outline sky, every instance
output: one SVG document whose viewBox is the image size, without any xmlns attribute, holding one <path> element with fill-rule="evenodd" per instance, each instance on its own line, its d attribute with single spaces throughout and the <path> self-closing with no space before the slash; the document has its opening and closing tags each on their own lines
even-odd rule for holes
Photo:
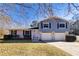
<svg viewBox="0 0 79 59">
<path fill-rule="evenodd" d="M 22 6 L 16 5 L 12 7 L 13 6 L 8 5 L 8 3 L 6 4 L 0 4 L 0 11 L 1 9 L 5 10 L 6 14 L 6 15 L 10 16 L 15 23 L 15 24 L 18 23 L 22 26 L 19 27 L 23 26 L 22 27 L 28 28 L 32 22 L 32 21 L 36 20 L 39 21 L 43 20 L 43 17 L 39 15 L 39 17 L 38 15 L 39 19 L 35 17 L 34 12 L 33 14 L 34 11 L 33 10 L 29 8 L 25 8 Z M 67 5 L 65 2 L 64 4 L 60 3 L 53 3 L 52 5 L 53 11 L 55 16 L 58 16 L 66 19 L 67 20 L 71 20 L 73 16 L 72 14 L 67 15 L 69 16 L 65 16 L 67 13 Z M 35 6 L 31 6 L 36 10 L 37 10 L 37 5 L 33 5 Z M 20 11 L 23 7 L 24 9 L 22 12 Z M 28 5 L 30 4 L 25 4 Z M 29 18 L 28 19 L 28 17 L 29 17 Z M 13 24 L 13 26 L 14 26 L 14 25 Z"/>
</svg>

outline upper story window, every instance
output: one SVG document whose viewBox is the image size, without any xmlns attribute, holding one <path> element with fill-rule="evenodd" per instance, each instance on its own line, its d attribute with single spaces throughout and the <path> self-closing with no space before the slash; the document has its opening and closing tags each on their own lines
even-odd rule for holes
<svg viewBox="0 0 79 59">
<path fill-rule="evenodd" d="M 43 24 L 44 26 L 44 28 L 48 28 L 49 27 L 48 24 Z"/>
<path fill-rule="evenodd" d="M 60 24 L 59 27 L 64 28 L 65 26 L 65 24 Z"/>
<path fill-rule="evenodd" d="M 43 23 L 42 25 L 43 27 L 41 28 L 50 29 L 51 27 L 51 23 Z"/>
<path fill-rule="evenodd" d="M 64 23 L 61 22 L 57 23 L 57 28 L 67 28 L 67 23 Z"/>
</svg>

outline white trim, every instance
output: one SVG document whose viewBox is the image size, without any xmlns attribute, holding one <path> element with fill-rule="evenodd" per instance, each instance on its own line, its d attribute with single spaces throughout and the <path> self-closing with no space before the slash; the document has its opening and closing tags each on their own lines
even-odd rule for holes
<svg viewBox="0 0 79 59">
<path fill-rule="evenodd" d="M 66 29 L 66 27 L 66 23 L 64 22 L 59 22 L 59 29 Z M 60 27 L 60 24 L 64 24 L 65 26 L 65 27 Z"/>
<path fill-rule="evenodd" d="M 49 29 L 49 22 L 43 22 L 43 29 Z M 48 28 L 44 27 L 44 24 L 48 24 Z"/>
</svg>

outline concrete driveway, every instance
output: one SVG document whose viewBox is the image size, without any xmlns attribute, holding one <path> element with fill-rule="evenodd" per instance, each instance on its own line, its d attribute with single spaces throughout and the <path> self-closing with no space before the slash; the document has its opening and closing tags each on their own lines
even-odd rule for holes
<svg viewBox="0 0 79 59">
<path fill-rule="evenodd" d="M 79 42 L 51 42 L 46 44 L 50 44 L 57 47 L 66 52 L 74 56 L 79 56 Z"/>
</svg>

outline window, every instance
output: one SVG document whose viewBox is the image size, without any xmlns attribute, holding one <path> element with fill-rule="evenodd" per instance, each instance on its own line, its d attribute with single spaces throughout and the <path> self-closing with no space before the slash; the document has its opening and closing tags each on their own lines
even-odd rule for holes
<svg viewBox="0 0 79 59">
<path fill-rule="evenodd" d="M 23 31 L 23 34 L 26 35 L 30 33 L 29 31 Z"/>
<path fill-rule="evenodd" d="M 60 24 L 60 27 L 64 28 L 65 26 L 65 24 Z"/>
<path fill-rule="evenodd" d="M 50 29 L 51 29 L 51 23 L 45 22 L 46 23 L 41 23 L 41 28 Z"/>
<path fill-rule="evenodd" d="M 16 35 L 17 33 L 17 31 L 15 30 L 11 30 L 11 35 Z"/>
<path fill-rule="evenodd" d="M 44 24 L 44 28 L 48 28 L 48 24 Z"/>
<path fill-rule="evenodd" d="M 63 23 L 57 23 L 57 29 L 62 28 L 67 28 L 67 24 Z"/>
</svg>

